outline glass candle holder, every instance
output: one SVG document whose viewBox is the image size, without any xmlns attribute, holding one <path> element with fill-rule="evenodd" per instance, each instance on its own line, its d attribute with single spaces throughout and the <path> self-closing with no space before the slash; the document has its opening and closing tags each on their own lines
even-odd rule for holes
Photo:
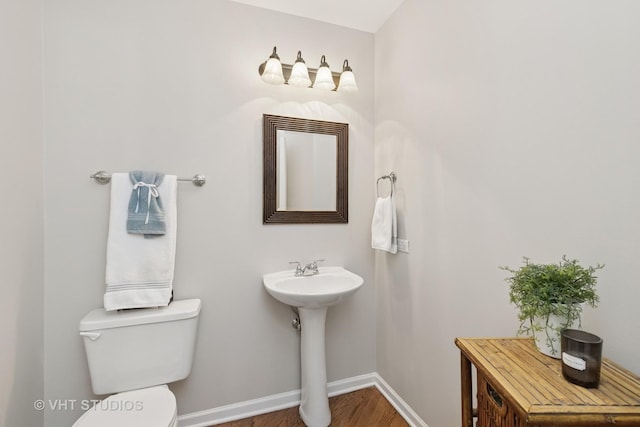
<svg viewBox="0 0 640 427">
<path fill-rule="evenodd" d="M 597 388 L 600 380 L 600 376 L 603 340 L 599 337 L 586 331 L 571 329 L 564 329 L 561 334 L 562 375 L 569 382 L 588 388 Z"/>
</svg>

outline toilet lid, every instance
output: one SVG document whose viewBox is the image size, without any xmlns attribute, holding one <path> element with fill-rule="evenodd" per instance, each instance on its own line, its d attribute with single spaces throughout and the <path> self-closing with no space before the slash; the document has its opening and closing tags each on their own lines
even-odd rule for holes
<svg viewBox="0 0 640 427">
<path fill-rule="evenodd" d="M 176 425 L 177 414 L 175 397 L 166 385 L 163 385 L 115 394 L 97 403 L 94 407 L 89 409 L 74 423 L 73 427 L 169 427 Z"/>
</svg>

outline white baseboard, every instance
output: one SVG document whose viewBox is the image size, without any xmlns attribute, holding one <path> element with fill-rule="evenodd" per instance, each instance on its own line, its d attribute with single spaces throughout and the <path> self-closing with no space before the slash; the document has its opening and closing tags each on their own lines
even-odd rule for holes
<svg viewBox="0 0 640 427">
<path fill-rule="evenodd" d="M 425 422 L 389 385 L 386 381 L 376 373 L 373 373 L 376 379 L 376 387 L 386 399 L 392 405 L 411 427 L 429 427 Z"/>
<path fill-rule="evenodd" d="M 287 392 L 201 411 L 189 414 L 179 415 L 178 420 L 179 427 L 206 427 L 271 412 L 296 406 L 300 404 L 300 389 Z M 374 385 L 406 421 L 413 427 L 429 427 L 377 373 L 372 373 L 327 383 L 328 394 L 330 397 L 347 393 Z"/>
</svg>

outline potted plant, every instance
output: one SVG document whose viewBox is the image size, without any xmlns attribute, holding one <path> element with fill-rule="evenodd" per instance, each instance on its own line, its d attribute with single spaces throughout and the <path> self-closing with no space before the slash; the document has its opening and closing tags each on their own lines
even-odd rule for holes
<svg viewBox="0 0 640 427">
<path fill-rule="evenodd" d="M 518 308 L 520 324 L 518 335 L 533 335 L 539 350 L 543 353 L 556 358 L 560 358 L 560 333 L 562 329 L 573 327 L 576 323 L 580 328 L 582 308 L 586 304 L 594 308 L 599 300 L 595 287 L 597 282 L 596 270 L 602 269 L 605 265 L 582 267 L 577 260 L 570 260 L 564 255 L 558 264 L 534 264 L 527 257 L 523 258 L 524 265 L 517 269 L 506 267 L 499 267 L 513 275 L 505 279 L 510 285 L 510 301 Z"/>
</svg>

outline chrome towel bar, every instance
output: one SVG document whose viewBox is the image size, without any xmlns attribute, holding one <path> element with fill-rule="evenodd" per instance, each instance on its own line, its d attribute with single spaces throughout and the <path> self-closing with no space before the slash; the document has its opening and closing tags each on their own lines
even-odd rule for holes
<svg viewBox="0 0 640 427">
<path fill-rule="evenodd" d="M 108 184 L 111 180 L 111 174 L 105 171 L 99 171 L 90 175 L 90 178 L 101 184 Z M 203 175 L 197 174 L 190 178 L 177 178 L 178 181 L 191 181 L 195 185 L 199 187 L 203 186 L 206 182 L 206 177 Z"/>
</svg>

